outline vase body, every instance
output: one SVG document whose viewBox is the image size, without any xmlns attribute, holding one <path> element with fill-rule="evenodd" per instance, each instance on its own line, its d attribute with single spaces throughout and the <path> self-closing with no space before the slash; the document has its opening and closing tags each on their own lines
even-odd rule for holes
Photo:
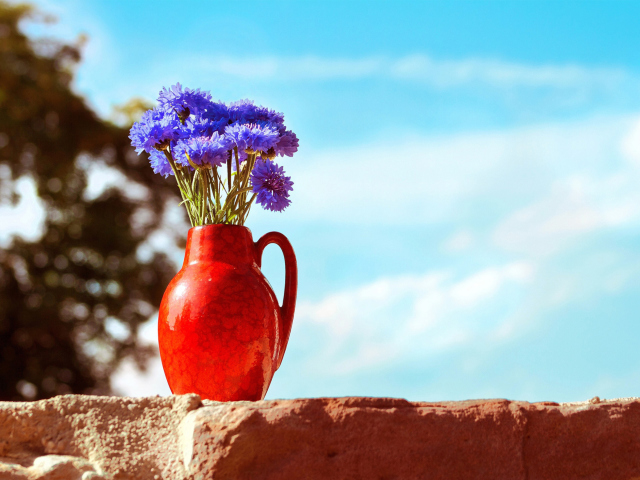
<svg viewBox="0 0 640 480">
<path fill-rule="evenodd" d="M 291 329 L 297 289 L 297 270 L 294 252 L 285 236 L 275 232 L 268 233 L 254 244 L 249 228 L 230 225 L 207 225 L 189 229 L 183 266 L 167 287 L 160 306 L 158 330 L 161 360 L 169 386 L 174 394 L 197 393 L 203 398 L 220 401 L 259 400 L 264 398 L 273 376 L 282 360 Z M 262 251 L 268 243 L 276 243 L 282 248 L 285 258 L 286 272 L 284 301 L 281 308 L 270 285 L 260 270 Z"/>
</svg>

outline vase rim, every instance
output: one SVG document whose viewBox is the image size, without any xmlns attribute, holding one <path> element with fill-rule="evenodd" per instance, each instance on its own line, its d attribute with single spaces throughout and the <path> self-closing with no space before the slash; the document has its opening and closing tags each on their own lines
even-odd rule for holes
<svg viewBox="0 0 640 480">
<path fill-rule="evenodd" d="M 218 224 L 206 224 L 208 225 L 203 225 L 195 226 L 190 228 L 189 231 L 213 228 L 228 227 L 235 228 L 239 228 L 247 230 L 250 232 L 249 228 L 243 225 Z"/>
</svg>

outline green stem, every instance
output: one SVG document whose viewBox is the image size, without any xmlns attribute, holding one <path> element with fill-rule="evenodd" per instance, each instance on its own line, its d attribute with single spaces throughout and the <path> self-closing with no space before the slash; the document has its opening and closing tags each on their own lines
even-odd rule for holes
<svg viewBox="0 0 640 480">
<path fill-rule="evenodd" d="M 222 183 L 218 173 L 217 167 L 214 167 L 214 175 L 215 187 L 215 191 L 216 209 L 219 210 L 221 209 L 220 196 L 220 192 L 219 187 Z"/>
<path fill-rule="evenodd" d="M 255 192 L 247 202 L 247 198 L 253 189 L 251 185 L 250 176 L 256 162 L 257 153 L 249 153 L 242 169 L 240 164 L 238 147 L 234 147 L 228 154 L 227 163 L 227 178 L 225 182 L 218 171 L 218 167 L 201 166 L 195 165 L 187 154 L 189 166 L 181 167 L 175 162 L 170 149 L 165 149 L 165 154 L 170 164 L 176 179 L 188 216 L 192 226 L 211 224 L 221 224 L 244 225 L 257 196 Z M 232 164 L 235 160 L 236 172 L 232 173 Z M 222 190 L 224 190 L 225 196 L 222 203 Z"/>
<path fill-rule="evenodd" d="M 173 172 L 177 182 L 181 195 L 186 206 L 187 213 L 192 227 L 195 226 L 195 223 L 192 215 L 190 206 L 191 200 L 188 195 L 184 185 L 180 170 L 177 167 L 172 157 L 172 155 L 169 149 L 164 150 L 165 155 L 168 160 Z"/>
<path fill-rule="evenodd" d="M 212 168 L 208 168 L 205 170 L 206 190 L 206 196 L 207 206 L 208 206 L 206 215 L 211 223 L 213 223 L 213 217 L 215 209 L 215 194 L 213 184 L 212 174 L 211 172 Z"/>
<path fill-rule="evenodd" d="M 230 150 L 227 162 L 227 171 L 228 187 L 228 191 L 232 190 L 231 189 L 231 174 L 232 168 L 231 164 L 232 158 L 232 153 Z M 236 146 L 236 150 L 237 152 L 237 148 Z"/>
<path fill-rule="evenodd" d="M 257 193 L 254 193 L 246 206 L 242 219 L 242 225 L 246 221 L 252 205 L 254 201 L 257 196 Z"/>
<path fill-rule="evenodd" d="M 208 188 L 207 184 L 206 175 L 200 174 L 201 181 L 202 199 L 202 216 L 201 214 L 202 221 L 202 225 L 206 224 L 207 206 L 208 196 L 209 198 L 208 192 Z"/>
</svg>

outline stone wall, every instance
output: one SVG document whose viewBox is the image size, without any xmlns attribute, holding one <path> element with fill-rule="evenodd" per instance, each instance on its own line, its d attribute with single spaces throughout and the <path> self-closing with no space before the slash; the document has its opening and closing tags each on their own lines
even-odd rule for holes
<svg viewBox="0 0 640 480">
<path fill-rule="evenodd" d="M 0 480 L 11 479 L 87 480 L 116 479 L 237 479 L 486 479 L 495 480 L 574 479 L 640 480 L 640 399 L 597 400 L 572 404 L 514 402 L 505 400 L 426 403 L 384 398 L 329 398 L 225 403 L 203 402 L 195 395 L 146 398 L 99 397 L 66 395 L 44 401 L 25 403 L 0 402 Z"/>
</svg>

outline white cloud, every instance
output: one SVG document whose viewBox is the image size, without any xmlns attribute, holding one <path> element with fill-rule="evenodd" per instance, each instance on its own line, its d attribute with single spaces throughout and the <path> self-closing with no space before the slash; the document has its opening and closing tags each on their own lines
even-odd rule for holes
<svg viewBox="0 0 640 480">
<path fill-rule="evenodd" d="M 624 138 L 621 144 L 621 151 L 624 157 L 633 165 L 638 168 L 640 168 L 640 118 L 629 130 L 628 134 Z"/>
<path fill-rule="evenodd" d="M 544 89 L 550 93 L 560 93 L 553 97 L 554 105 L 584 103 L 600 92 L 614 99 L 623 93 L 640 91 L 640 79 L 622 69 L 573 65 L 530 64 L 482 58 L 435 59 L 424 53 L 394 57 L 379 55 L 360 57 L 325 57 L 317 55 L 283 56 L 272 55 L 239 57 L 178 51 L 165 51 L 161 59 L 149 59 L 149 66 L 116 78 L 112 73 L 121 71 L 120 63 L 127 61 L 113 51 L 113 41 L 104 29 L 100 28 L 91 37 L 86 56 L 89 62 L 80 66 L 77 84 L 78 90 L 88 95 L 90 100 L 103 115 L 108 116 L 113 105 L 123 103 L 135 96 L 143 96 L 155 100 L 160 85 L 168 86 L 176 81 L 175 72 L 181 72 L 180 83 L 191 86 L 217 85 L 214 95 L 237 95 L 236 92 L 255 91 L 259 84 L 304 84 L 339 81 L 344 83 L 371 80 L 391 81 L 401 84 L 421 85 L 426 89 L 438 90 L 464 88 L 481 89 L 484 95 L 488 87 L 500 96 L 505 95 L 512 100 L 515 89 Z M 95 60 L 109 58 L 108 67 Z"/>
<path fill-rule="evenodd" d="M 473 246 L 475 239 L 473 233 L 468 230 L 462 230 L 457 232 L 448 238 L 444 241 L 442 246 L 445 251 L 453 253 L 467 250 Z"/>
<path fill-rule="evenodd" d="M 374 56 L 355 58 L 337 58 L 308 55 L 293 57 L 272 56 L 252 57 L 235 57 L 211 55 L 187 55 L 187 62 L 193 70 L 209 74 L 230 76 L 261 81 L 317 81 L 337 79 L 346 80 L 355 80 L 375 77 L 390 78 L 401 81 L 416 81 L 435 88 L 448 88 L 476 84 L 481 84 L 498 88 L 522 87 L 575 88 L 584 86 L 611 89 L 632 78 L 623 68 L 594 68 L 577 65 L 530 64 L 496 60 L 487 58 L 435 59 L 423 53 L 400 57 Z"/>
<path fill-rule="evenodd" d="M 318 80 L 341 79 L 358 79 L 382 74 L 386 63 L 384 59 L 376 57 L 358 59 L 340 58 L 326 58 L 315 56 L 305 56 L 288 58 L 274 56 L 238 58 L 221 56 L 196 55 L 189 57 L 189 64 L 198 70 L 212 74 L 218 74 L 262 80 Z"/>
<path fill-rule="evenodd" d="M 581 192 L 569 187 L 566 191 L 554 191 L 546 198 L 515 212 L 502 222 L 496 229 L 494 233 L 494 241 L 498 246 L 517 251 L 526 251 L 530 253 L 552 253 L 564 247 L 567 241 L 579 235 L 593 230 L 603 225 L 602 215 L 590 205 Z"/>
<path fill-rule="evenodd" d="M 467 212 L 473 211 L 481 223 L 498 222 L 528 206 L 544 201 L 542 206 L 518 214 L 517 218 L 541 216 L 547 218 L 547 214 L 538 210 L 558 211 L 558 198 L 566 198 L 570 204 L 560 211 L 565 215 L 547 229 L 566 229 L 563 218 L 579 223 L 582 229 L 589 228 L 591 201 L 601 205 L 600 222 L 619 223 L 635 215 L 629 189 L 635 183 L 633 171 L 620 157 L 620 143 L 638 118 L 634 117 L 601 117 L 579 122 L 547 124 L 505 130 L 438 136 L 420 136 L 394 138 L 394 142 L 380 141 L 348 148 L 317 150 L 309 154 L 301 153 L 298 160 L 286 166 L 296 184 L 287 221 L 342 223 L 379 226 L 454 223 L 464 232 Z M 403 159 L 395 163 L 389 159 Z"/>
<path fill-rule="evenodd" d="M 493 331 L 509 318 L 510 312 L 503 313 L 494 318 L 479 320 L 478 309 L 499 305 L 501 292 L 508 288 L 521 288 L 533 280 L 535 267 L 527 262 L 514 262 L 505 265 L 483 269 L 458 279 L 450 272 L 428 272 L 423 275 L 408 275 L 383 278 L 362 286 L 329 295 L 317 302 L 301 302 L 296 314 L 298 328 L 317 328 L 329 338 L 321 352 L 316 352 L 316 358 L 333 371 L 343 374 L 402 358 L 408 354 L 427 358 L 435 354 L 484 338 L 494 338 Z"/>
<path fill-rule="evenodd" d="M 566 248 L 579 238 L 594 231 L 625 226 L 640 221 L 640 194 L 637 190 L 640 175 L 632 171 L 617 172 L 603 177 L 577 176 L 558 181 L 547 196 L 511 214 L 498 225 L 493 234 L 493 239 L 496 245 L 507 250 L 534 255 L 547 255 Z"/>
<path fill-rule="evenodd" d="M 449 87 L 472 83 L 481 83 L 497 87 L 538 87 L 571 88 L 587 85 L 598 85 L 610 88 L 627 79 L 628 75 L 623 69 L 607 68 L 590 68 L 578 65 L 558 65 L 542 64 L 538 65 L 478 58 L 455 60 L 435 60 L 425 55 L 412 55 L 391 62 L 389 70 L 393 76 L 406 79 L 420 80 L 439 87 Z"/>
<path fill-rule="evenodd" d="M 125 76 L 113 77 L 112 72 L 120 72 L 120 62 L 106 32 L 98 32 L 87 46 L 87 63 L 80 66 L 76 86 L 103 115 L 108 115 L 113 106 L 139 96 L 155 99 L 160 86 L 173 84 L 176 80 L 175 72 L 181 72 L 180 82 L 189 86 L 217 85 L 214 96 L 240 91 L 254 91 L 259 84 L 306 84 L 326 82 L 355 82 L 364 80 L 391 81 L 400 85 L 409 83 L 433 90 L 469 88 L 480 89 L 486 94 L 488 88 L 498 95 L 512 98 L 515 91 L 525 89 L 528 96 L 532 89 L 542 89 L 546 92 L 559 94 L 553 97 L 554 105 L 584 104 L 600 93 L 614 99 L 628 91 L 633 95 L 640 90 L 640 79 L 621 68 L 592 67 L 577 65 L 538 65 L 481 58 L 435 59 L 425 54 L 390 57 L 377 55 L 357 58 L 306 55 L 287 57 L 271 55 L 261 56 L 233 57 L 215 54 L 198 54 L 181 51 L 167 53 L 138 72 L 130 72 Z M 95 60 L 109 58 L 109 66 Z"/>
<path fill-rule="evenodd" d="M 531 265 L 524 263 L 509 264 L 503 268 L 492 268 L 484 270 L 467 278 L 453 286 L 450 293 L 451 299 L 458 304 L 467 307 L 472 307 L 484 299 L 494 296 L 503 282 L 508 280 L 519 281 L 528 281 L 532 277 L 533 269 Z"/>
</svg>

